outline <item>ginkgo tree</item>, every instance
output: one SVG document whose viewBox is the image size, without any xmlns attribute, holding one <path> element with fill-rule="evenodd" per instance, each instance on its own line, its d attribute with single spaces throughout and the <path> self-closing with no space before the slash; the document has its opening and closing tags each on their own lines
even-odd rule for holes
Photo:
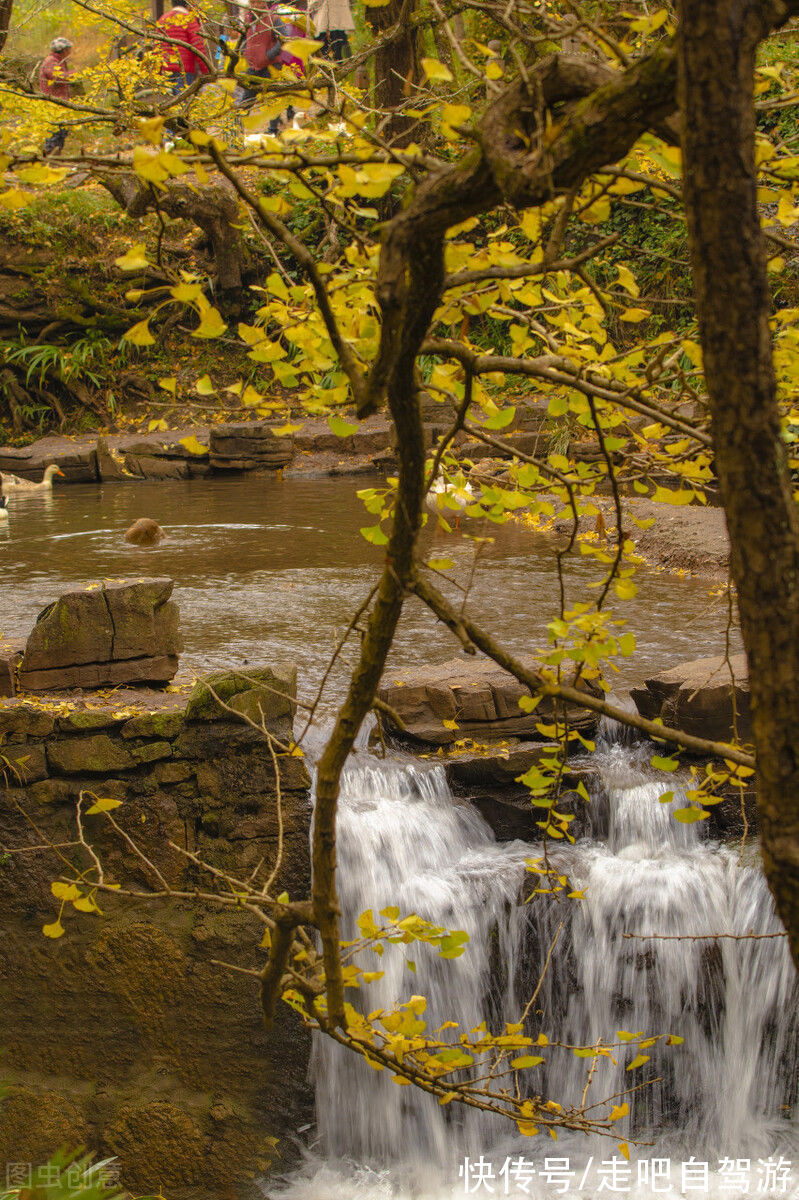
<svg viewBox="0 0 799 1200">
<path fill-rule="evenodd" d="M 235 208 L 230 226 L 250 221 L 275 251 L 273 264 L 250 289 L 251 304 L 231 322 L 199 274 L 155 265 L 155 248 L 142 240 L 117 260 L 134 318 L 123 340 L 146 353 L 162 316 L 181 311 L 199 340 L 235 335 L 258 374 L 237 387 L 245 411 L 273 420 L 275 436 L 288 436 L 306 416 L 323 415 L 342 438 L 367 416 L 387 407 L 396 431 L 398 472 L 382 486 L 363 489 L 366 540 L 386 548 L 381 578 L 349 629 L 362 633 L 357 665 L 318 764 L 311 897 L 277 896 L 230 876 L 208 902 L 252 904 L 263 917 L 268 961 L 259 975 L 265 1020 L 282 997 L 314 1025 L 381 1068 L 438 1096 L 505 1114 L 526 1134 L 560 1126 L 609 1132 L 628 1109 L 612 1102 L 590 1115 L 539 1095 L 519 1078 L 545 1058 L 548 1041 L 522 1021 L 501 1031 L 429 1031 L 418 995 L 369 1017 L 349 996 L 376 976 L 359 965 L 364 950 L 418 940 L 446 958 L 464 950 L 458 934 L 392 908 L 362 915 L 356 939 L 342 942 L 336 886 L 336 815 L 341 773 L 374 700 L 404 603 L 416 596 L 471 652 L 485 654 L 530 688 L 526 705 L 563 747 L 524 777 L 538 806 L 549 810 L 541 832 L 556 841 L 571 836 L 556 801 L 570 742 L 569 706 L 580 705 L 636 726 L 661 744 L 652 765 L 669 774 L 680 746 L 717 759 L 693 787 L 679 820 L 704 820 L 719 784 L 756 778 L 765 868 L 795 956 L 799 958 L 799 770 L 795 714 L 799 697 L 799 536 L 790 476 L 798 415 L 789 392 L 796 365 L 796 309 L 776 306 L 769 288 L 793 262 L 799 158 L 779 123 L 758 127 L 757 112 L 781 111 L 795 93 L 795 69 L 786 61 L 758 62 L 758 47 L 799 11 L 797 0 L 708 0 L 650 11 L 635 5 L 605 21 L 602 4 L 393 2 L 370 8 L 373 42 L 350 64 L 326 64 L 312 38 L 288 44 L 306 66 L 303 79 L 287 68 L 263 82 L 254 108 L 242 116 L 233 100 L 241 60 L 200 77 L 182 97 L 166 97 L 144 85 L 113 92 L 99 68 L 83 101 L 64 103 L 97 141 L 44 166 L 20 98 L 2 125 L 3 206 L 12 210 L 79 169 L 105 181 L 132 176 L 155 212 L 169 213 L 177 189 L 220 189 Z M 608 664 L 635 649 L 619 608 L 636 593 L 636 517 L 625 502 L 628 491 L 665 504 L 704 503 L 716 487 L 727 514 L 742 631 L 750 662 L 755 747 L 714 743 L 618 709 L 606 697 Z M 561 585 L 572 554 L 592 557 L 600 570 L 595 591 L 569 607 L 559 586 L 535 668 L 515 657 L 451 595 L 446 560 L 425 561 L 419 544 L 431 494 L 441 529 L 472 539 L 523 511 L 542 528 L 566 517 L 573 535 L 557 560 Z M 619 231 L 626 218 L 643 211 L 687 222 L 696 299 L 669 329 Z M 553 425 L 568 432 L 561 452 L 522 453 L 514 446 L 513 427 L 543 404 Z M 296 204 L 313 204 L 336 232 L 334 255 L 317 255 L 293 222 Z M 260 131 L 289 105 L 310 115 L 305 125 L 274 136 Z M 82 878 L 61 902 L 89 906 L 108 881 Z M 429 450 L 421 410 L 439 403 L 446 432 Z M 669 1030 L 633 1034 L 636 1070 L 655 1041 L 679 1041 Z M 374 96 L 351 85 L 352 74 L 370 61 L 382 63 Z M 464 461 L 458 442 L 463 432 L 503 469 Z M 570 1049 L 590 1060 L 625 1050 L 624 1041 Z M 569 882 L 545 862 L 540 890 L 566 890 Z M 606 524 L 595 495 L 609 488 L 614 514 Z M 199 396 L 214 396 L 218 383 L 206 373 L 195 384 Z M 586 519 L 605 531 L 592 541 L 577 536 Z M 581 456 L 568 448 L 588 440 L 596 453 Z M 120 143 L 109 147 L 100 135 L 113 126 Z M 275 746 L 275 763 L 296 747 Z"/>
</svg>

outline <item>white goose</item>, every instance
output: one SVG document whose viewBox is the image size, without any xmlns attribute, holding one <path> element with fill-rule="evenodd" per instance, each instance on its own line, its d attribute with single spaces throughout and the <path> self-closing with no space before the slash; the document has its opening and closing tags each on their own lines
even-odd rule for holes
<svg viewBox="0 0 799 1200">
<path fill-rule="evenodd" d="M 439 475 L 434 480 L 427 492 L 425 499 L 426 507 L 443 518 L 446 512 L 455 512 L 454 529 L 459 529 L 461 511 L 477 501 L 477 493 L 471 484 L 465 480 L 458 483 Z"/>
<path fill-rule="evenodd" d="M 36 483 L 11 474 L 0 472 L 0 492 L 4 495 L 20 492 L 34 492 L 51 491 L 53 486 L 53 476 L 58 475 L 63 476 L 64 472 L 55 464 L 50 464 L 45 469 L 42 480 Z"/>
<path fill-rule="evenodd" d="M 454 502 L 460 509 L 464 509 L 476 501 L 477 494 L 471 484 L 465 480 L 459 484 L 438 475 L 428 490 L 426 497 L 426 506 L 436 512 L 452 509 Z M 447 497 L 450 502 L 439 504 L 439 497 Z"/>
<path fill-rule="evenodd" d="M 0 526 L 7 525 L 9 521 L 9 515 L 7 507 L 7 502 L 4 497 L 0 497 Z"/>
</svg>

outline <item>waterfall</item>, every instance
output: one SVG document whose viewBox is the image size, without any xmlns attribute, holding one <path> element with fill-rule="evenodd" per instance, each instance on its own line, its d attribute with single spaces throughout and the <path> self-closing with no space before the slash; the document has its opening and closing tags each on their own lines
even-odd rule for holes
<svg viewBox="0 0 799 1200">
<path fill-rule="evenodd" d="M 385 974 L 363 991 L 369 1011 L 417 993 L 426 996 L 428 1029 L 453 1019 L 468 1031 L 486 1019 L 492 1027 L 520 1017 L 551 955 L 526 1032 L 577 1045 L 617 1040 L 617 1030 L 679 1035 L 683 1045 L 647 1049 L 651 1061 L 631 1075 L 625 1069 L 637 1048 L 598 1059 L 585 1103 L 597 1103 L 650 1079 L 658 1081 L 625 1096 L 631 1111 L 618 1125 L 619 1137 L 632 1139 L 631 1164 L 617 1160 L 630 1185 L 614 1190 L 640 1197 L 654 1194 L 639 1178 L 640 1160 L 674 1161 L 673 1196 L 682 1194 L 679 1164 L 692 1158 L 708 1162 L 708 1178 L 692 1192 L 735 1200 L 747 1194 L 799 1196 L 799 1132 L 790 1112 L 796 1107 L 799 1036 L 797 979 L 784 938 L 683 940 L 703 934 L 779 933 L 780 928 L 764 878 L 756 865 L 740 865 L 736 851 L 705 839 L 703 826 L 678 824 L 670 811 L 685 804 L 678 785 L 658 783 L 633 749 L 618 742 L 600 744 L 595 759 L 603 783 L 592 803 L 592 838 L 551 848 L 551 861 L 586 898 L 534 895 L 528 904 L 518 902 L 530 880 L 524 860 L 541 857 L 541 846 L 499 842 L 473 807 L 452 797 L 441 768 L 373 761 L 363 754 L 344 774 L 339 819 L 338 883 L 345 937 L 354 937 L 356 917 L 391 905 L 470 935 L 463 957 L 442 961 L 429 946 L 388 946 L 381 960 L 370 952 L 362 966 Z M 599 1195 L 597 1176 L 581 1173 L 618 1155 L 614 1140 L 577 1136 L 521 1138 L 508 1121 L 454 1104 L 444 1107 L 414 1088 L 395 1086 L 387 1072 L 376 1072 L 356 1056 L 318 1035 L 312 1064 L 317 1090 L 318 1140 L 300 1172 L 268 1195 L 296 1200 L 442 1200 L 466 1194 L 546 1197 Z M 530 1088 L 563 1103 L 578 1103 L 587 1084 L 587 1060 L 551 1047 Z M 493 1164 L 494 1179 L 472 1189 L 464 1161 L 482 1156 Z M 529 1175 L 499 1176 L 510 1155 L 531 1162 Z M 543 1170 L 556 1156 L 572 1166 L 567 1182 Z M 795 1159 L 789 1175 L 767 1176 L 767 1163 Z M 732 1168 L 723 1159 L 740 1160 L 737 1192 Z M 659 801 L 667 787 L 676 793 L 670 804 Z"/>
</svg>

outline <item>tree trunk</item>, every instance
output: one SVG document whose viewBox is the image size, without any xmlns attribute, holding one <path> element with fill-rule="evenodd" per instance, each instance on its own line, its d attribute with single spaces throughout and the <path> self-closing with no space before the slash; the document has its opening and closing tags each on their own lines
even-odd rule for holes
<svg viewBox="0 0 799 1200">
<path fill-rule="evenodd" d="M 131 173 L 114 174 L 97 172 L 97 179 L 132 218 L 139 218 L 148 211 L 158 211 L 172 219 L 183 219 L 195 223 L 209 239 L 215 268 L 218 288 L 229 307 L 235 308 L 241 299 L 247 252 L 238 225 L 240 218 L 239 205 L 235 196 L 226 186 L 214 185 L 197 190 L 183 184 L 172 184 L 162 191 L 157 191 Z"/>
<path fill-rule="evenodd" d="M 763 0 L 681 0 L 679 58 L 684 157 L 684 184 L 696 298 L 712 417 L 716 467 L 731 541 L 731 569 L 737 588 L 742 631 L 749 660 L 754 739 L 756 744 L 758 809 L 765 871 L 796 960 L 799 965 L 799 528 L 780 430 L 769 327 L 770 299 L 757 206 L 754 152 L 755 120 L 753 78 L 757 43 L 763 32 Z"/>
<path fill-rule="evenodd" d="M 418 32 L 409 23 L 415 4 L 406 5 L 403 0 L 391 0 L 387 5 L 367 8 L 367 18 L 378 37 L 397 23 L 404 8 L 410 8 L 405 14 L 403 29 L 388 44 L 377 51 L 375 58 L 374 104 L 377 109 L 392 114 L 383 128 L 384 136 L 395 145 L 402 146 L 412 140 L 415 120 L 395 111 L 412 97 L 414 86 L 418 79 Z"/>
<path fill-rule="evenodd" d="M 9 32 L 14 0 L 0 0 L 0 54 L 4 50 Z"/>
</svg>

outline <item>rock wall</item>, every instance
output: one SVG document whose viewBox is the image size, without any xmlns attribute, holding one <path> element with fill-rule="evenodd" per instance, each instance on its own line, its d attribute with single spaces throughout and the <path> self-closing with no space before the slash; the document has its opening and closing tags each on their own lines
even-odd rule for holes
<svg viewBox="0 0 799 1200">
<path fill-rule="evenodd" d="M 4 777 L 0 822 L 3 919 L 0 937 L 0 1079 L 13 1088 L 0 1107 L 0 1163 L 40 1161 L 64 1143 L 119 1157 L 122 1184 L 134 1194 L 162 1192 L 173 1200 L 261 1196 L 254 1180 L 271 1166 L 281 1170 L 294 1148 L 291 1135 L 313 1116 L 307 1076 L 309 1035 L 287 1008 L 268 1034 L 261 1027 L 256 979 L 215 965 L 220 961 L 246 967 L 263 966 L 262 926 L 249 914 L 165 896 L 149 899 L 158 886 L 151 871 L 100 815 L 84 817 L 85 830 L 110 878 L 141 898 L 97 896 L 103 916 L 63 908 L 64 935 L 52 940 L 41 933 L 59 914 L 51 882 L 75 878 L 68 865 L 88 866 L 85 851 L 75 846 L 76 800 L 82 791 L 123 801 L 112 815 L 175 889 L 209 888 L 210 879 L 169 843 L 244 877 L 276 856 L 278 820 L 273 762 L 263 736 L 216 704 L 208 687 L 198 683 L 190 695 L 118 690 L 109 696 L 15 698 L 0 702 L 0 768 Z M 290 667 L 213 678 L 214 691 L 240 712 L 264 712 L 269 730 L 284 741 L 291 738 L 296 672 Z M 301 757 L 279 758 L 285 845 L 279 883 L 295 897 L 308 892 L 309 777 Z"/>
</svg>

